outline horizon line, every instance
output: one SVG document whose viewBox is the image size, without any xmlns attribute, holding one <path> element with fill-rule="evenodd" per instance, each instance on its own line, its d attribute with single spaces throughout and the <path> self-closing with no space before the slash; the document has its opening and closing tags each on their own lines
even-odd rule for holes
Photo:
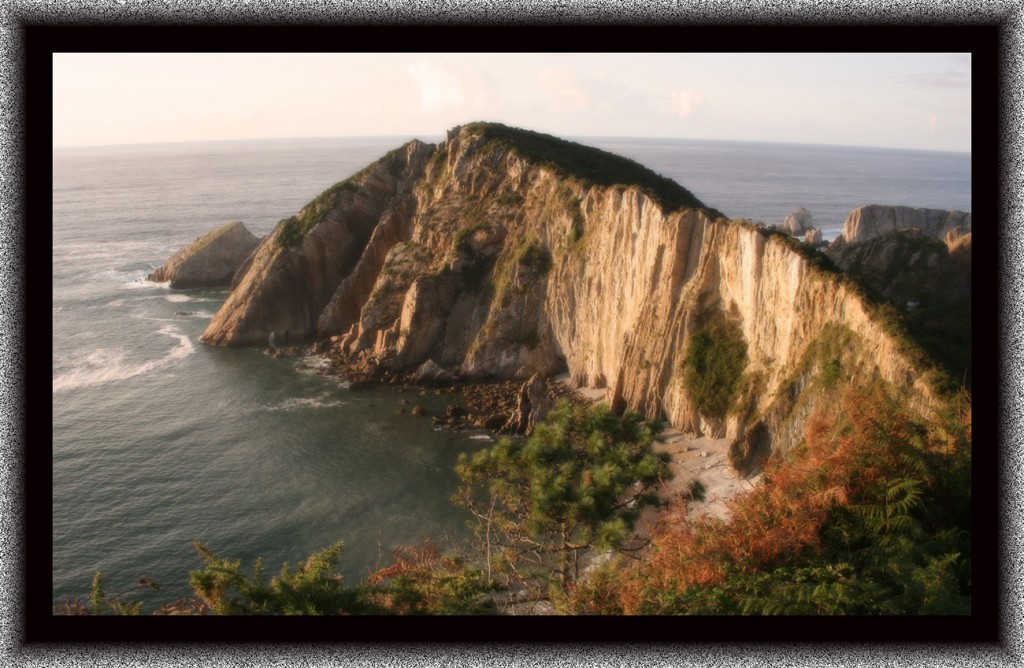
<svg viewBox="0 0 1024 668">
<path fill-rule="evenodd" d="M 196 139 L 130 142 L 107 144 L 79 144 L 51 145 L 51 150 L 118 148 L 133 148 L 193 144 L 240 143 L 334 140 L 340 139 L 355 140 L 359 139 L 374 140 L 394 139 L 408 141 L 415 139 L 425 141 L 419 137 L 444 140 L 447 131 L 440 133 L 411 133 L 343 135 L 289 136 L 211 139 Z M 972 155 L 971 149 L 961 150 L 855 144 L 843 144 L 757 139 L 734 139 L 664 136 L 598 135 L 568 135 L 559 137 L 570 141 L 612 139 L 619 140 L 705 142 L 749 144 L 772 144 L 794 146 L 834 147 L 839 148 L 913 151 Z M 541 132 L 556 137 L 560 135 Z"/>
</svg>

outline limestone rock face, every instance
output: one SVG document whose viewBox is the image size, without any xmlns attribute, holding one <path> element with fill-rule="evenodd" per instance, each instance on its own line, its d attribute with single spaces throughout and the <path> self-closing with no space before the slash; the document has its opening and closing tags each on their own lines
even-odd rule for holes
<svg viewBox="0 0 1024 668">
<path fill-rule="evenodd" d="M 837 247 L 847 243 L 861 242 L 900 230 L 914 228 L 926 236 L 942 239 L 949 233 L 965 234 L 971 232 L 971 213 L 959 211 L 898 206 L 866 205 L 856 209 L 847 215 L 841 235 L 831 244 Z"/>
<path fill-rule="evenodd" d="M 335 352 L 353 361 L 366 360 L 392 370 L 443 369 L 457 378 L 540 379 L 566 370 L 577 387 L 602 388 L 612 409 L 633 409 L 692 433 L 711 423 L 729 437 L 756 444 L 753 450 L 782 449 L 799 439 L 819 396 L 801 392 L 821 370 L 808 356 L 817 345 L 843 336 L 842 373 L 891 382 L 912 408 L 926 412 L 935 402 L 932 388 L 858 296 L 791 246 L 792 240 L 749 224 L 729 221 L 678 186 L 622 158 L 546 136 L 484 123 L 455 128 L 437 147 L 413 141 L 317 199 L 262 242 L 244 276 L 202 338 L 217 345 L 261 345 L 274 330 L 278 341 L 332 337 Z M 685 383 L 684 361 L 691 335 L 711 313 L 736 323 L 746 348 L 744 375 L 752 381 L 728 416 L 702 416 Z M 533 414 L 532 380 L 524 390 Z"/>
<path fill-rule="evenodd" d="M 170 282 L 170 288 L 178 289 L 228 286 L 238 270 L 250 256 L 260 240 L 238 221 L 226 224 L 199 238 L 173 255 L 166 263 L 151 274 L 147 279 L 156 282 Z"/>
<path fill-rule="evenodd" d="M 794 212 L 787 216 L 781 228 L 793 236 L 799 236 L 803 235 L 808 231 L 814 229 L 812 216 L 807 209 L 801 207 Z"/>
<path fill-rule="evenodd" d="M 815 227 L 806 231 L 804 241 L 808 245 L 815 247 L 822 245 L 823 241 L 821 231 Z"/>
</svg>

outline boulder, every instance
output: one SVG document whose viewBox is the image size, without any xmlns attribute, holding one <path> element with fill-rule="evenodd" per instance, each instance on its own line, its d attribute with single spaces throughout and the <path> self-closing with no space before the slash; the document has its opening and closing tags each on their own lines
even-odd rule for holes
<svg viewBox="0 0 1024 668">
<path fill-rule="evenodd" d="M 489 415 L 479 417 L 475 420 L 474 425 L 481 428 L 493 431 L 497 431 L 503 428 L 510 417 L 502 413 L 494 413 Z"/>
<path fill-rule="evenodd" d="M 416 384 L 429 385 L 449 382 L 453 379 L 451 373 L 442 368 L 431 359 L 427 359 L 416 371 L 413 375 L 413 379 Z"/>
<path fill-rule="evenodd" d="M 260 241 L 240 221 L 226 224 L 199 238 L 173 255 L 165 264 L 149 275 L 148 280 L 156 282 L 169 282 L 172 289 L 228 286 L 239 269 L 250 257 Z"/>
<path fill-rule="evenodd" d="M 822 234 L 820 229 L 812 228 L 805 232 L 804 242 L 811 246 L 818 246 L 823 244 Z"/>
</svg>

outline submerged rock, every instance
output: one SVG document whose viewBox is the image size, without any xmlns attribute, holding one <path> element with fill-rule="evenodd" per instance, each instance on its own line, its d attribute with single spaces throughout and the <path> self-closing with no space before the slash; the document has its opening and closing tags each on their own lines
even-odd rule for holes
<svg viewBox="0 0 1024 668">
<path fill-rule="evenodd" d="M 226 224 L 199 238 L 173 255 L 168 261 L 149 276 L 148 280 L 155 282 L 169 282 L 172 289 L 185 289 L 205 287 L 220 287 L 230 285 L 232 278 L 249 257 L 260 241 L 239 221 Z"/>
</svg>

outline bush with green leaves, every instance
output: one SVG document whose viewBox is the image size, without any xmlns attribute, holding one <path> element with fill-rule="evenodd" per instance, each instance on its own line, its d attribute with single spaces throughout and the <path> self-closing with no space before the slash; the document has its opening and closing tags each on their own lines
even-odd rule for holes
<svg viewBox="0 0 1024 668">
<path fill-rule="evenodd" d="M 747 347 L 741 330 L 738 325 L 726 319 L 724 315 L 716 313 L 690 335 L 683 363 L 684 369 L 683 382 L 699 412 L 705 416 L 724 418 L 737 393 L 747 360 Z"/>
<path fill-rule="evenodd" d="M 196 593 L 213 613 L 228 615 L 326 615 L 363 612 L 365 606 L 358 591 L 345 588 L 336 568 L 344 544 L 339 542 L 314 554 L 293 569 L 286 562 L 282 567 L 279 575 L 265 581 L 262 558 L 256 561 L 251 578 L 243 572 L 240 561 L 226 559 L 216 555 L 200 542 L 194 546 L 206 562 L 205 568 L 191 573 L 190 582 Z"/>
<path fill-rule="evenodd" d="M 504 577 L 504 584 L 522 587 L 540 599 L 579 577 L 582 557 L 590 550 L 622 550 L 630 547 L 627 543 L 643 505 L 656 504 L 659 485 L 670 477 L 667 455 L 654 453 L 652 446 L 662 425 L 645 421 L 632 411 L 618 417 L 606 406 L 584 408 L 561 401 L 527 439 L 502 438 L 494 447 L 473 454 L 460 456 L 456 470 L 463 482 L 454 500 L 475 516 L 473 527 L 486 557 L 488 577 Z"/>
<path fill-rule="evenodd" d="M 133 587 L 125 591 L 114 594 L 109 594 L 103 591 L 103 578 L 101 572 L 97 572 L 93 578 L 88 603 L 83 602 L 80 598 L 70 599 L 55 607 L 56 614 L 77 616 L 98 615 L 136 616 L 142 613 L 143 601 L 129 601 L 124 598 L 129 592 L 150 588 L 159 589 L 160 585 L 153 582 L 152 578 L 143 578 Z"/>
<path fill-rule="evenodd" d="M 294 567 L 284 563 L 278 575 L 267 580 L 262 559 L 257 559 L 250 570 L 244 569 L 241 561 L 221 557 L 199 542 L 193 544 L 205 562 L 204 568 L 191 572 L 189 580 L 196 596 L 165 604 L 155 611 L 156 615 L 399 615 L 420 614 L 449 615 L 492 614 L 496 611 L 493 595 L 497 588 L 457 555 L 444 554 L 429 541 L 417 547 L 397 547 L 393 550 L 394 564 L 377 570 L 363 583 L 347 587 L 337 569 L 343 546 L 340 542 L 316 552 Z M 97 573 L 93 581 L 89 603 L 74 598 L 55 608 L 56 615 L 137 615 L 142 613 L 143 601 L 124 601 L 125 592 L 109 595 L 102 590 L 102 574 Z M 133 589 L 160 588 L 151 578 L 143 578 Z"/>
</svg>

